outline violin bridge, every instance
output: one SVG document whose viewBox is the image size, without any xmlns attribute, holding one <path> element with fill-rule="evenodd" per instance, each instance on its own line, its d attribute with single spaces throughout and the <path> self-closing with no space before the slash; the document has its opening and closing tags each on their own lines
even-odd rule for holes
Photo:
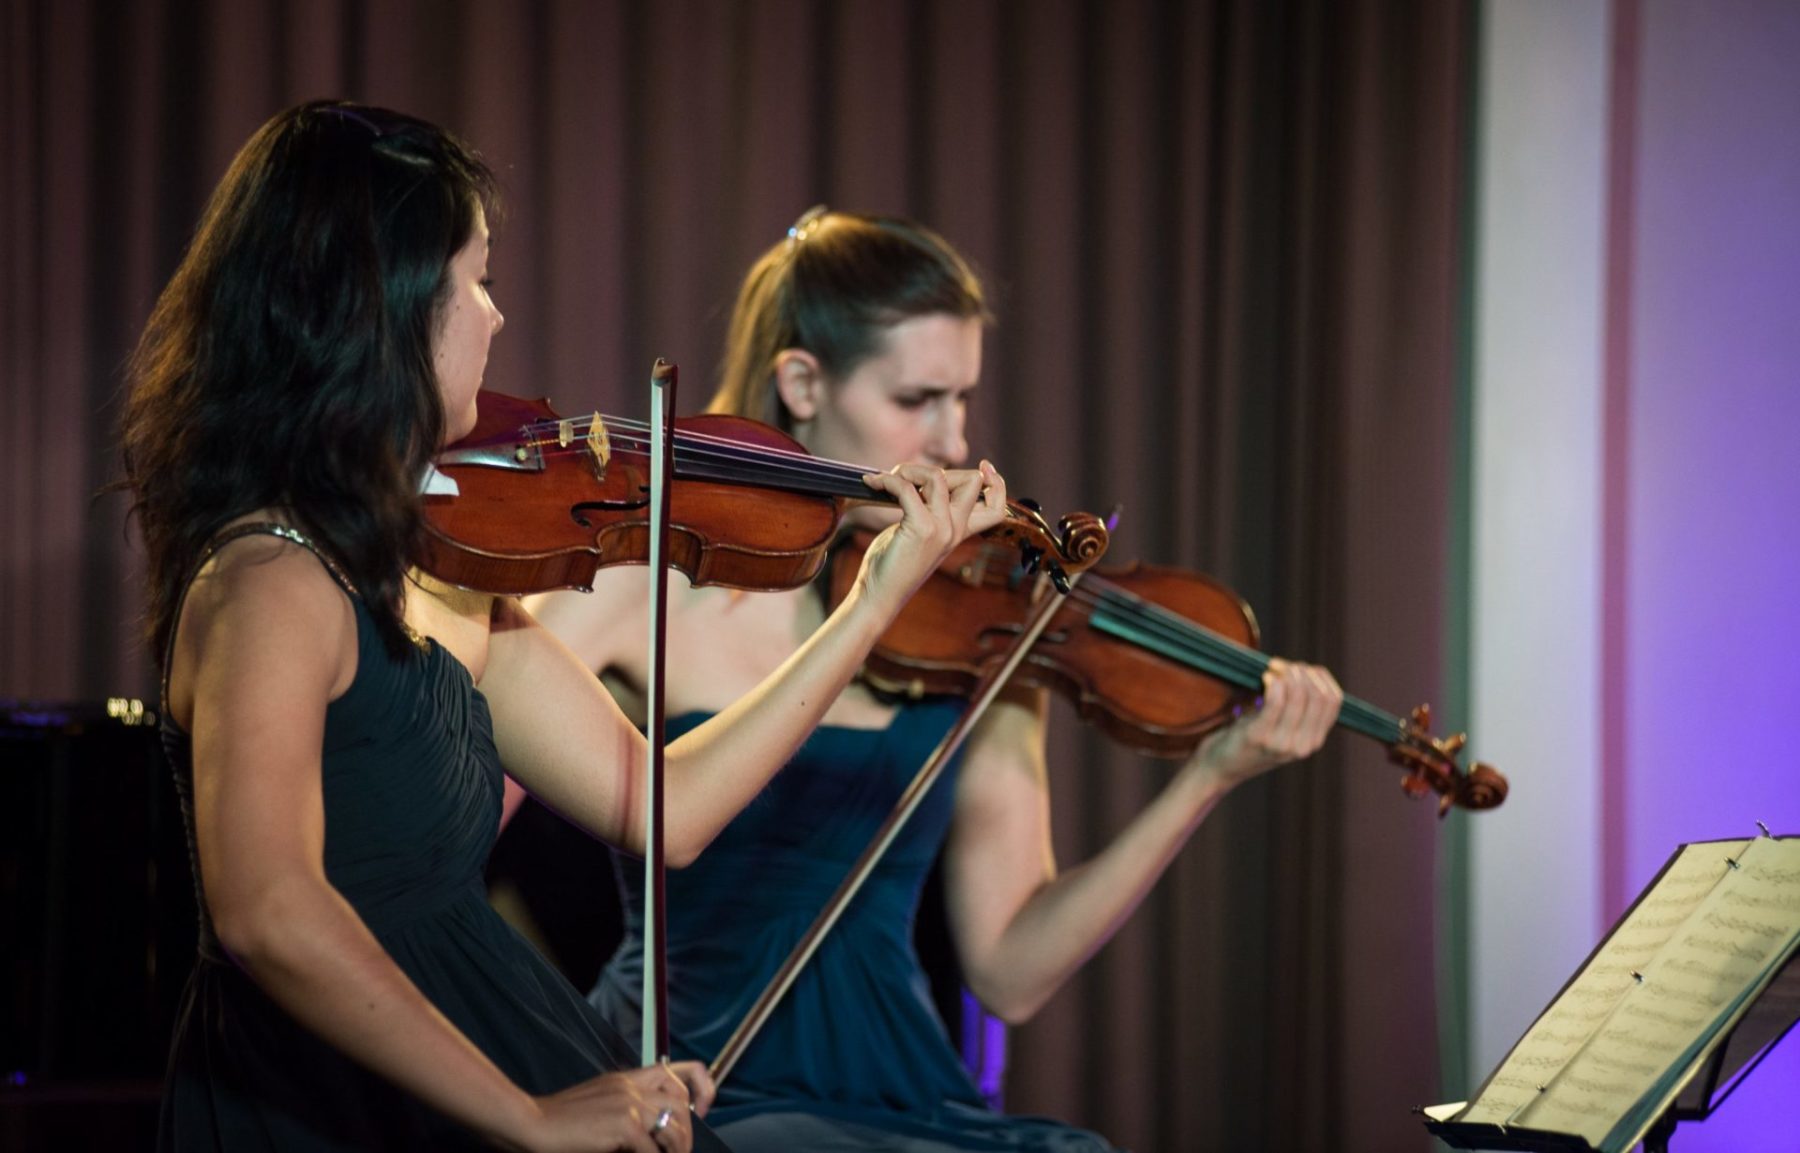
<svg viewBox="0 0 1800 1153">
<path fill-rule="evenodd" d="M 603 472 L 610 462 L 610 440 L 602 418 L 596 411 L 590 416 L 588 431 L 586 437 L 589 449 L 597 461 L 599 470 Z"/>
</svg>

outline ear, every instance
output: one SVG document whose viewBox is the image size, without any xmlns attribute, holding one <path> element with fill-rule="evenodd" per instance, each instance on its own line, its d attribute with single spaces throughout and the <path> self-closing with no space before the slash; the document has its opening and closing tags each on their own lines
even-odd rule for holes
<svg viewBox="0 0 1800 1153">
<path fill-rule="evenodd" d="M 805 423 L 815 417 L 823 401 L 823 394 L 827 384 L 821 365 L 812 353 L 799 349 L 785 349 L 776 356 L 774 370 L 774 383 L 777 393 L 795 424 Z"/>
</svg>

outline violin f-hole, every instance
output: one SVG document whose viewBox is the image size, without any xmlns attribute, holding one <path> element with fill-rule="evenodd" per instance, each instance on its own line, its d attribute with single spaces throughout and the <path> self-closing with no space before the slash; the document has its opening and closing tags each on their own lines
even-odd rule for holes
<svg viewBox="0 0 1800 1153">
<path fill-rule="evenodd" d="M 590 512 L 626 512 L 642 510 L 648 507 L 648 495 L 646 493 L 638 499 L 581 501 L 570 506 L 570 513 L 573 520 L 584 528 L 593 527 L 583 514 Z"/>
</svg>

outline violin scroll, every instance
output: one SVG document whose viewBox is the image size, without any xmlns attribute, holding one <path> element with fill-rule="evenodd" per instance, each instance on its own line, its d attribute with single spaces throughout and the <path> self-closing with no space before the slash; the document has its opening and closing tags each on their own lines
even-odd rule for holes
<svg viewBox="0 0 1800 1153">
<path fill-rule="evenodd" d="M 1439 739 L 1430 734 L 1430 705 L 1422 704 L 1414 709 L 1402 727 L 1400 739 L 1390 746 L 1390 758 L 1406 770 L 1400 785 L 1409 796 L 1420 797 L 1432 792 L 1439 794 L 1439 817 L 1444 816 L 1453 807 L 1480 810 L 1497 807 L 1505 800 L 1509 787 L 1507 778 L 1491 766 L 1477 762 L 1466 770 L 1460 765 L 1459 756 L 1467 741 L 1466 732 Z"/>
<path fill-rule="evenodd" d="M 1104 520 L 1091 513 L 1075 512 L 1064 515 L 1053 530 L 1036 502 L 1027 498 L 1009 502 L 1005 519 L 984 534 L 987 540 L 1017 547 L 1026 573 L 1044 571 L 1058 591 L 1067 594 L 1072 587 L 1071 577 L 1085 571 L 1104 557 L 1111 536 Z"/>
</svg>

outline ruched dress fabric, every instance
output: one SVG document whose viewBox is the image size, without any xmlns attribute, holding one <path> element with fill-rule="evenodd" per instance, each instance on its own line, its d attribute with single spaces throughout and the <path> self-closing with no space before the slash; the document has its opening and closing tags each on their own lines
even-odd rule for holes
<svg viewBox="0 0 1800 1153">
<path fill-rule="evenodd" d="M 987 1109 L 944 1030 L 911 939 L 920 892 L 951 820 L 957 767 L 953 764 L 931 789 L 865 885 L 724 1083 L 708 1121 L 737 1153 L 982 1150 L 1094 1153 L 1111 1149 L 1104 1139 L 1053 1121 L 1003 1115 Z M 903 704 L 885 730 L 821 726 L 766 788 L 689 867 L 667 874 L 667 953 L 671 1044 L 676 1058 L 714 1059 L 964 707 L 959 699 Z M 613 854 L 626 916 L 626 938 L 589 998 L 621 1030 L 638 1029 L 641 999 L 642 868 L 635 860 Z M 670 740 L 706 719 L 690 713 L 668 723 Z"/>
<path fill-rule="evenodd" d="M 635 1050 L 592 1009 L 575 988 L 497 914 L 485 899 L 483 868 L 499 827 L 503 782 L 487 706 L 463 665 L 433 641 L 397 660 L 388 653 L 361 601 L 354 596 L 359 660 L 353 685 L 326 710 L 323 764 L 326 875 L 421 992 L 513 1081 L 532 1093 L 553 1092 L 607 1071 L 636 1065 Z M 165 1084 L 159 1139 L 162 1150 L 431 1150 L 490 1148 L 474 1134 L 350 1059 L 297 1023 L 221 952 L 206 915 L 202 881 L 200 956 L 185 993 Z M 166 715 L 161 733 L 174 773 L 193 852 L 191 741 Z M 695 1149 L 724 1149 L 711 1133 L 696 1133 Z"/>
</svg>

